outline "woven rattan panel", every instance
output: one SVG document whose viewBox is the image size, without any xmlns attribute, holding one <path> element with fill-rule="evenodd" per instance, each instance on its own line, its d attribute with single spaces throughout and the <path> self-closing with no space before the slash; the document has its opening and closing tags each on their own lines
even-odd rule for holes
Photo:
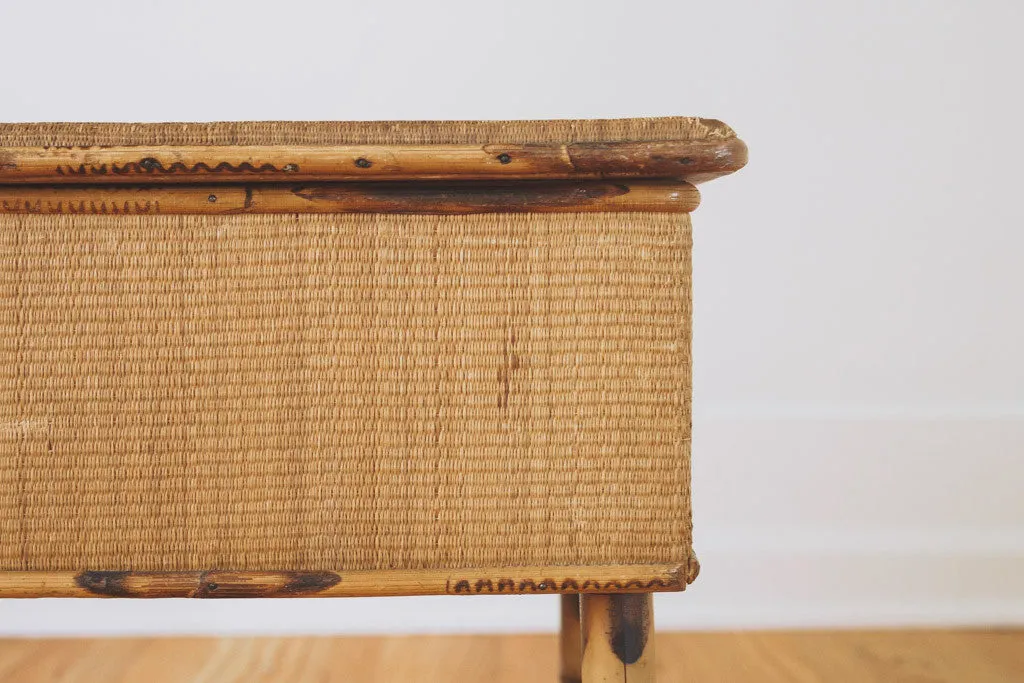
<svg viewBox="0 0 1024 683">
<path fill-rule="evenodd" d="M 688 216 L 668 213 L 445 216 L 0 217 L 0 569 L 315 570 L 685 562 L 689 551 L 690 226 Z"/>
<path fill-rule="evenodd" d="M 0 124 L 0 146 L 147 145 L 352 144 L 425 144 L 552 143 L 597 142 L 624 140 L 721 140 L 735 138 L 735 132 L 717 120 L 682 117 L 658 118 L 531 121 L 445 121 L 339 122 L 230 122 L 208 123 L 76 123 Z"/>
</svg>

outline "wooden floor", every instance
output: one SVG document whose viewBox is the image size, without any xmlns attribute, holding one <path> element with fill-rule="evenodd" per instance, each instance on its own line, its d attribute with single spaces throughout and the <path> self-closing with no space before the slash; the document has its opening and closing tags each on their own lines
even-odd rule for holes
<svg viewBox="0 0 1024 683">
<path fill-rule="evenodd" d="M 289 682 L 434 682 L 457 683 L 556 682 L 556 637 L 548 636 L 467 636 L 401 637 L 185 639 L 0 640 L 0 681 L 22 683 L 240 683 Z M 957 683 L 1024 682 L 1024 631 L 910 631 L 902 632 L 835 632 L 710 634 L 660 634 L 656 642 L 660 682 L 739 683 L 814 682 Z"/>
</svg>

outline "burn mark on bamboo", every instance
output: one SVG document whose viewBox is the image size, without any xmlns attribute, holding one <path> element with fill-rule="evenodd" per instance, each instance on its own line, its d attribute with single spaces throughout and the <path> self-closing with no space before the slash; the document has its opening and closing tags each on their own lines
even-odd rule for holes
<svg viewBox="0 0 1024 683">
<path fill-rule="evenodd" d="M 540 209 L 570 208 L 630 194 L 630 188 L 627 184 L 597 181 L 524 181 L 509 182 L 377 182 L 356 184 L 312 184 L 293 187 L 291 191 L 295 196 L 311 202 L 365 202 L 386 213 L 433 213 L 446 214 L 495 212 L 528 212 Z"/>
<path fill-rule="evenodd" d="M 648 596 L 643 594 L 611 594 L 609 598 L 610 626 L 608 637 L 612 650 L 622 663 L 628 665 L 637 662 L 644 653 L 651 629 L 652 621 Z"/>
<path fill-rule="evenodd" d="M 628 184 L 610 181 L 468 181 L 316 183 L 296 186 L 284 183 L 211 183 L 150 185 L 126 184 L 10 185 L 0 184 L 0 213 L 179 214 L 302 213 L 372 213 L 458 215 L 484 213 L 663 211 L 684 212 L 695 209 L 700 197 L 695 187 L 678 181 L 636 181 Z M 513 349 L 505 348 L 500 382 L 503 386 L 521 362 Z M 504 340 L 506 347 L 516 341 Z"/>
<path fill-rule="evenodd" d="M 292 595 L 301 595 L 323 591 L 336 585 L 341 582 L 341 577 L 338 573 L 326 572 L 293 572 L 289 581 L 282 589 L 282 593 Z"/>
<path fill-rule="evenodd" d="M 315 595 L 336 585 L 342 580 L 339 574 L 332 572 L 278 572 L 254 573 L 219 571 L 204 572 L 198 582 L 198 586 L 192 597 L 203 598 L 297 597 Z"/>
<path fill-rule="evenodd" d="M 132 597 L 127 587 L 126 582 L 131 573 L 126 571 L 86 571 L 76 575 L 75 582 L 79 587 L 95 595 L 110 597 Z"/>
<path fill-rule="evenodd" d="M 606 593 L 631 591 L 638 592 L 649 592 L 657 590 L 671 590 L 681 588 L 678 580 L 651 579 L 609 580 L 604 581 L 589 579 L 580 584 L 573 578 L 564 579 L 560 582 L 552 578 L 523 578 L 518 580 L 510 578 L 502 578 L 495 580 L 489 577 L 479 579 L 461 579 L 456 581 L 453 587 L 450 579 L 446 584 L 446 592 L 455 594 L 536 593 L 551 592 L 580 593 L 584 592 L 595 593 Z"/>
<path fill-rule="evenodd" d="M 160 160 L 154 157 L 145 157 L 137 161 L 131 161 L 123 164 L 113 163 L 88 164 L 82 163 L 77 166 L 65 164 L 56 166 L 55 173 L 59 176 L 103 176 L 108 174 L 117 175 L 160 174 L 164 175 L 177 174 L 195 175 L 200 174 L 240 174 L 293 173 L 300 171 L 296 163 L 287 163 L 280 168 L 270 163 L 255 165 L 247 161 L 235 164 L 225 161 L 212 165 L 200 161 L 190 165 L 178 161 L 165 166 Z"/>
<path fill-rule="evenodd" d="M 743 167 L 747 160 L 747 147 L 738 137 L 728 140 L 699 142 L 669 141 L 657 143 L 617 142 L 593 142 L 575 143 L 565 146 L 569 163 L 575 172 L 603 176 L 635 175 L 645 177 L 683 178 L 697 172 L 709 178 L 735 171 Z"/>
<path fill-rule="evenodd" d="M 111 215 L 143 215 L 160 213 L 160 204 L 158 200 L 98 200 L 51 200 L 19 198 L 0 200 L 0 213 L 29 214 Z"/>
<path fill-rule="evenodd" d="M 336 585 L 342 580 L 339 574 L 332 572 L 231 572 L 225 571 L 185 572 L 84 571 L 76 575 L 75 584 L 94 596 L 123 598 L 156 597 L 222 598 L 277 597 L 298 597 L 315 595 Z"/>
</svg>

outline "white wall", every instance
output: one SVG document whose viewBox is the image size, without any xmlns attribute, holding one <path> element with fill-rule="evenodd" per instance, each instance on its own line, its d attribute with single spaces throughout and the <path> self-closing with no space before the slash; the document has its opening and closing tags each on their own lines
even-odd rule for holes
<svg viewBox="0 0 1024 683">
<path fill-rule="evenodd" d="M 732 124 L 751 147 L 751 164 L 738 175 L 706 185 L 696 223 L 695 522 L 704 575 L 686 594 L 658 597 L 660 626 L 703 627 L 1024 622 L 1024 264 L 1022 40 L 1024 6 L 1017 2 L 806 1 L 632 2 L 226 2 L 135 2 L 6 2 L 0 10 L 0 120 L 148 120 L 582 117 L 679 114 L 716 116 Z M 0 601 L 0 633 L 99 632 L 530 630 L 555 627 L 556 608 L 551 598 L 431 599 L 245 602 Z"/>
</svg>

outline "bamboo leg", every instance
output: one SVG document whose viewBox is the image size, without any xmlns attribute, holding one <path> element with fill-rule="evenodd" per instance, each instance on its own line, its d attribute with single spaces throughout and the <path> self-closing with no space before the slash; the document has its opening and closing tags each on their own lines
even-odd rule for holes
<svg viewBox="0 0 1024 683">
<path fill-rule="evenodd" d="M 581 596 L 582 632 L 583 638 L 582 683 L 651 683 L 655 682 L 653 628 L 653 595 L 648 594 L 585 594 Z"/>
<path fill-rule="evenodd" d="M 561 604 L 560 653 L 560 683 L 581 683 L 582 645 L 582 640 L 580 618 L 580 596 L 576 594 L 565 594 L 560 596 Z"/>
</svg>

